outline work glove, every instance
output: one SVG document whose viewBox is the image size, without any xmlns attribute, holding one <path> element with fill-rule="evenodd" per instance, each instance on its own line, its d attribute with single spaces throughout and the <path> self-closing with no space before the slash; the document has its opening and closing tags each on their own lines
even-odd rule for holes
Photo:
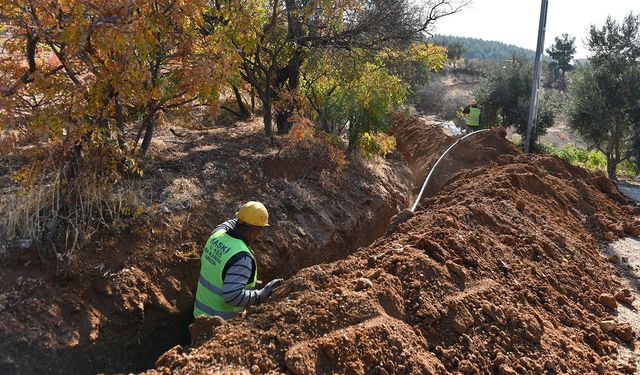
<svg viewBox="0 0 640 375">
<path fill-rule="evenodd" d="M 260 303 L 264 301 L 271 296 L 272 293 L 275 288 L 283 282 L 283 279 L 274 279 L 265 285 L 265 287 L 261 289 L 258 293 Z"/>
</svg>

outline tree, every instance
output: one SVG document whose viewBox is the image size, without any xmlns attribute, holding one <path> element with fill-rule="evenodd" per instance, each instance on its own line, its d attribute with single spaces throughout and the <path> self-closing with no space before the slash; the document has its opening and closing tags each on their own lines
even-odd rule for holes
<svg viewBox="0 0 640 375">
<path fill-rule="evenodd" d="M 556 37 L 553 45 L 545 51 L 558 63 L 554 66 L 560 70 L 560 87 L 562 91 L 566 91 L 566 86 L 565 73 L 569 71 L 573 68 L 571 62 L 576 51 L 575 41 L 575 37 L 571 37 L 566 32 L 559 37 Z"/>
<path fill-rule="evenodd" d="M 640 17 L 631 13 L 619 24 L 609 16 L 602 28 L 590 27 L 588 39 L 588 48 L 592 54 L 587 65 L 577 71 L 570 92 L 570 105 L 568 112 L 571 127 L 595 147 L 604 153 L 607 159 L 607 171 L 609 178 L 616 180 L 616 166 L 632 156 L 639 160 L 637 149 L 633 146 L 640 141 L 640 133 L 638 127 L 640 123 L 640 53 Z"/>
<path fill-rule="evenodd" d="M 465 52 L 467 51 L 465 47 L 460 42 L 456 42 L 446 46 L 447 50 L 447 56 L 449 60 L 451 62 L 454 69 L 456 68 L 456 62 L 464 57 Z"/>
<path fill-rule="evenodd" d="M 316 55 L 309 56 L 303 67 L 302 89 L 311 109 L 309 116 L 319 125 L 320 130 L 339 136 L 346 133 L 349 143 L 348 151 L 357 149 L 362 134 L 386 131 L 392 114 L 404 101 L 410 87 L 408 79 L 421 75 L 418 71 L 437 71 L 443 68 L 446 59 L 444 47 L 421 43 L 414 45 L 406 51 L 383 51 L 374 55 L 359 49 L 349 52 L 338 49 L 317 51 Z"/>
<path fill-rule="evenodd" d="M 334 49 L 349 51 L 357 49 L 375 53 L 389 48 L 400 49 L 407 48 L 420 38 L 423 33 L 430 32 L 437 19 L 458 12 L 469 0 L 428 0 L 419 5 L 409 0 L 339 1 L 309 0 L 270 0 L 266 5 L 255 48 L 245 48 L 240 51 L 243 69 L 242 76 L 256 91 L 262 99 L 265 133 L 270 137 L 272 130 L 273 103 L 279 101 L 281 92 L 299 91 L 304 61 L 319 50 Z M 276 116 L 276 125 L 279 133 L 286 133 L 291 125 L 288 119 L 293 111 L 293 107 L 281 106 Z"/>
<path fill-rule="evenodd" d="M 240 45 L 254 39 L 244 26 L 253 23 L 246 13 L 233 11 L 228 7 L 216 7 L 206 0 L 166 0 L 108 1 L 73 0 L 63 1 L 29 0 L 22 1 L 0 0 L 4 34 L 0 59 L 0 126 L 12 125 L 34 140 L 31 151 L 32 163 L 17 175 L 28 187 L 40 180 L 47 182 L 45 188 L 58 189 L 51 195 L 61 197 L 50 210 L 55 210 L 55 221 L 46 227 L 52 233 L 63 233 L 62 226 L 72 227 L 74 215 L 88 215 L 81 219 L 96 220 L 92 212 L 85 212 L 82 195 L 84 188 L 110 187 L 126 173 L 142 173 L 137 161 L 149 148 L 159 116 L 169 112 L 183 116 L 196 103 L 216 111 L 219 93 L 229 76 L 237 76 L 238 64 L 236 50 L 231 40 Z M 207 15 L 215 19 L 214 27 L 206 30 Z M 250 4 L 252 0 L 230 0 L 237 3 Z M 141 139 L 140 152 L 136 153 Z"/>
<path fill-rule="evenodd" d="M 496 67 L 490 72 L 486 82 L 482 84 L 476 92 L 482 112 L 482 121 L 485 126 L 493 124 L 505 127 L 514 126 L 519 134 L 524 135 L 527 128 L 531 88 L 531 78 L 533 74 L 533 64 L 520 57 L 513 56 L 511 61 Z M 538 109 L 538 120 L 532 138 L 532 144 L 536 144 L 538 138 L 546 133 L 546 129 L 553 125 L 555 117 L 552 104 L 548 97 L 542 95 Z"/>
</svg>

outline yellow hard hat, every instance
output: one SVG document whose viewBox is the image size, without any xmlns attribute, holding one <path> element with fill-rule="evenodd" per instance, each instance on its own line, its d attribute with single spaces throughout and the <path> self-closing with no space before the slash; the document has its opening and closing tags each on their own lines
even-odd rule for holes
<svg viewBox="0 0 640 375">
<path fill-rule="evenodd" d="M 242 206 L 236 214 L 236 218 L 241 222 L 254 226 L 264 227 L 269 226 L 268 221 L 268 212 L 265 206 L 261 202 L 253 201 L 249 201 Z"/>
</svg>

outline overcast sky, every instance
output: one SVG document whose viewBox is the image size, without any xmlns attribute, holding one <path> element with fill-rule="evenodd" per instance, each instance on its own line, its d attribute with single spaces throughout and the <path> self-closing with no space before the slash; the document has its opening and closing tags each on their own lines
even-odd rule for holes
<svg viewBox="0 0 640 375">
<path fill-rule="evenodd" d="M 459 13 L 440 19 L 436 24 L 436 33 L 440 34 L 480 38 L 487 40 L 495 40 L 533 50 L 536 49 L 541 0 L 473 0 L 472 4 Z M 555 37 L 567 32 L 576 38 L 577 49 L 576 58 L 584 58 L 588 56 L 588 51 L 584 45 L 589 25 L 602 26 L 608 14 L 620 22 L 631 10 L 636 14 L 640 13 L 640 0 L 549 0 L 549 6 L 545 39 L 545 49 L 551 45 Z"/>
</svg>

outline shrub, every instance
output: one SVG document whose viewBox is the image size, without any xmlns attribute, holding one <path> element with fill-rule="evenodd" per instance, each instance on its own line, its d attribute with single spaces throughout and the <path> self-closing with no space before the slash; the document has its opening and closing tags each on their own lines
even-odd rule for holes
<svg viewBox="0 0 640 375">
<path fill-rule="evenodd" d="M 370 159 L 376 156 L 386 157 L 387 154 L 395 149 L 396 145 L 395 137 L 382 133 L 370 133 L 366 132 L 361 135 L 359 148 L 365 159 Z"/>
<path fill-rule="evenodd" d="M 601 151 L 593 149 L 589 150 L 577 147 L 573 145 L 565 145 L 559 148 L 547 145 L 539 145 L 538 150 L 541 152 L 556 155 L 574 165 L 580 166 L 592 171 L 606 171 L 607 163 L 606 156 Z M 620 174 L 628 176 L 636 176 L 639 172 L 632 161 L 626 160 L 625 162 L 621 163 L 617 166 L 617 170 Z"/>
</svg>

